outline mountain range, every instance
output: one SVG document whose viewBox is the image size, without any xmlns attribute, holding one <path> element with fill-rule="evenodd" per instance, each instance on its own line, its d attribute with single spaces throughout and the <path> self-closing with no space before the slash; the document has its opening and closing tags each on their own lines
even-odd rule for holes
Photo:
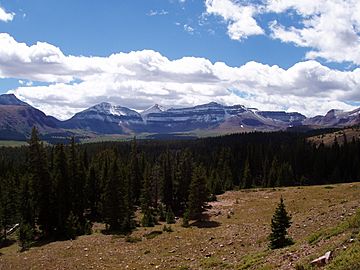
<svg viewBox="0 0 360 270">
<path fill-rule="evenodd" d="M 157 104 L 139 113 L 134 110 L 105 102 L 95 105 L 83 111 L 77 113 L 70 119 L 61 121 L 51 116 L 47 116 L 41 111 L 20 100 L 14 94 L 2 94 L 0 98 L 0 140 L 23 140 L 28 137 L 33 126 L 37 126 L 41 134 L 49 137 L 79 135 L 84 136 L 97 136 L 109 134 L 124 135 L 153 134 L 187 133 L 220 134 L 239 132 L 285 130 L 292 127 L 322 128 L 352 126 L 360 124 L 360 108 L 349 112 L 337 110 L 331 110 L 324 116 L 319 116 L 308 118 L 297 112 L 271 111 L 262 111 L 240 105 L 226 106 L 215 102 L 191 107 L 166 109 Z"/>
</svg>

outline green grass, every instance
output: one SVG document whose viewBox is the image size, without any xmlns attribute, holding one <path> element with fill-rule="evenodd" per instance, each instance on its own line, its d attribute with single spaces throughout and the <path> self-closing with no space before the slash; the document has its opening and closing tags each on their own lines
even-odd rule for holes
<svg viewBox="0 0 360 270">
<path fill-rule="evenodd" d="M 324 229 L 314 233 L 308 237 L 308 243 L 311 244 L 315 244 L 319 242 L 320 240 L 325 239 L 329 239 L 334 236 L 336 236 L 344 232 L 349 229 L 359 229 L 360 227 L 360 208 L 353 217 L 345 221 L 334 227 Z"/>
<path fill-rule="evenodd" d="M 133 243 L 141 242 L 141 238 L 140 237 L 130 236 L 126 236 L 125 239 L 126 242 Z"/>
<path fill-rule="evenodd" d="M 237 269 L 239 270 L 254 269 L 258 269 L 264 263 L 262 263 L 264 258 L 266 257 L 266 253 L 264 252 L 259 252 L 261 253 L 256 253 L 248 255 L 242 258 L 242 259 Z M 254 268 L 255 267 L 257 268 Z"/>
<path fill-rule="evenodd" d="M 202 260 L 201 266 L 205 268 L 206 269 L 212 269 L 216 267 L 227 268 L 228 264 L 215 257 L 210 257 Z"/>
<path fill-rule="evenodd" d="M 152 239 L 162 234 L 164 232 L 160 231 L 154 231 L 144 234 L 144 237 L 147 239 Z"/>
<path fill-rule="evenodd" d="M 356 270 L 360 269 L 360 245 L 359 240 L 356 244 L 355 242 L 352 246 L 350 246 L 345 250 L 341 251 L 341 253 L 336 256 L 325 269 L 328 270 Z"/>
</svg>

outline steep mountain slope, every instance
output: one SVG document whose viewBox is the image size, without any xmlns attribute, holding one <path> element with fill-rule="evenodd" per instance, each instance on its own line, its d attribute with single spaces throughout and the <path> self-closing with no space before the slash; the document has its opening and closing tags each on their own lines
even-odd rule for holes
<svg viewBox="0 0 360 270">
<path fill-rule="evenodd" d="M 128 132 L 126 126 L 130 124 L 142 124 L 143 120 L 140 114 L 132 110 L 125 107 L 118 106 L 114 106 L 109 103 L 103 102 L 76 114 L 70 119 L 61 123 L 62 127 L 69 129 L 81 129 L 98 133 L 105 134 L 122 134 Z"/>
<path fill-rule="evenodd" d="M 257 130 L 277 130 L 296 125 L 300 125 L 306 117 L 298 113 L 274 112 L 262 112 L 255 109 L 250 109 L 240 105 L 226 106 L 213 102 L 209 103 L 188 108 L 172 109 L 156 113 L 151 113 L 147 115 L 146 123 L 149 130 L 153 131 L 172 132 L 190 131 L 198 129 L 215 130 L 219 131 L 224 130 L 240 131 Z"/>
<path fill-rule="evenodd" d="M 360 108 L 350 112 L 331 110 L 324 116 L 319 116 L 308 118 L 298 112 L 270 111 L 262 111 L 240 105 L 227 106 L 214 102 L 190 107 L 166 109 L 157 104 L 145 110 L 140 113 L 131 109 L 105 102 L 95 105 L 76 114 L 70 120 L 60 121 L 21 101 L 11 94 L 0 95 L 0 139 L 23 139 L 30 134 L 32 126 L 36 125 L 42 134 L 70 134 L 74 132 L 78 134 L 93 136 L 110 134 L 123 135 L 130 135 L 146 133 L 158 134 L 181 133 L 199 133 L 201 136 L 239 132 L 283 130 L 296 127 L 300 128 L 338 127 L 351 126 L 360 124 Z"/>
<path fill-rule="evenodd" d="M 316 116 L 312 118 L 306 119 L 304 122 L 305 125 L 319 126 L 326 127 L 338 127 L 351 126 L 360 124 L 360 108 L 357 109 L 349 112 L 347 112 L 340 110 L 331 110 L 324 116 Z"/>
<path fill-rule="evenodd" d="M 10 94 L 9 95 L 5 94 L 6 95 L 0 95 L 0 139 L 4 140 L 17 139 L 25 139 L 30 133 L 33 126 L 36 126 L 41 133 L 59 132 L 59 125 L 60 121 L 53 117 L 47 116 L 39 110 L 16 98 L 14 95 Z"/>
</svg>

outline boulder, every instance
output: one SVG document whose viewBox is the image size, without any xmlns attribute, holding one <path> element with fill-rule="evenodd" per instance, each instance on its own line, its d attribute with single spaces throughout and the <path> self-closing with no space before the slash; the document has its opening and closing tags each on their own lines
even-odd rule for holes
<svg viewBox="0 0 360 270">
<path fill-rule="evenodd" d="M 323 256 L 322 256 L 316 259 L 311 262 L 311 265 L 322 266 L 326 265 L 329 261 L 331 257 L 331 251 L 326 252 Z"/>
</svg>

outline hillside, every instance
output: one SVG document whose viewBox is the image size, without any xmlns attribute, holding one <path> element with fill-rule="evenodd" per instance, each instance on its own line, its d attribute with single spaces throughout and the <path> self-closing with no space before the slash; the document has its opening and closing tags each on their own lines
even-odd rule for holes
<svg viewBox="0 0 360 270">
<path fill-rule="evenodd" d="M 314 136 L 308 138 L 309 141 L 313 142 L 318 145 L 318 144 L 323 143 L 328 146 L 333 144 L 336 138 L 339 144 L 343 144 L 345 136 L 348 142 L 352 141 L 353 139 L 358 140 L 360 137 L 360 128 L 358 127 L 352 127 L 350 128 L 345 128 L 341 130 L 337 131 Z"/>
<path fill-rule="evenodd" d="M 354 258 L 359 258 L 359 234 L 343 226 L 344 221 L 352 218 L 360 204 L 360 183 L 325 186 L 298 187 L 275 189 L 254 189 L 246 191 L 231 191 L 219 196 L 217 202 L 211 203 L 212 207 L 208 212 L 211 221 L 195 224 L 188 228 L 180 227 L 181 221 L 172 226 L 173 232 L 165 232 L 153 238 L 145 236 L 152 231 L 162 231 L 163 225 L 158 225 L 154 228 L 138 228 L 129 238 L 113 235 L 100 234 L 101 224 L 94 226 L 95 231 L 92 235 L 79 237 L 73 241 L 55 242 L 32 248 L 19 254 L 17 244 L 0 249 L 0 269 L 136 269 L 272 269 L 294 269 L 296 264 L 302 264 L 305 268 L 307 263 L 329 250 L 334 251 L 334 257 L 327 269 L 358 269 L 356 268 L 342 268 L 333 264 L 349 252 L 354 252 Z M 267 236 L 270 230 L 270 219 L 281 195 L 284 197 L 285 203 L 293 218 L 293 225 L 288 232 L 296 242 L 294 246 L 270 252 L 267 247 Z M 310 238 L 313 244 L 307 243 Z M 353 242 L 348 242 L 353 237 Z"/>
</svg>

